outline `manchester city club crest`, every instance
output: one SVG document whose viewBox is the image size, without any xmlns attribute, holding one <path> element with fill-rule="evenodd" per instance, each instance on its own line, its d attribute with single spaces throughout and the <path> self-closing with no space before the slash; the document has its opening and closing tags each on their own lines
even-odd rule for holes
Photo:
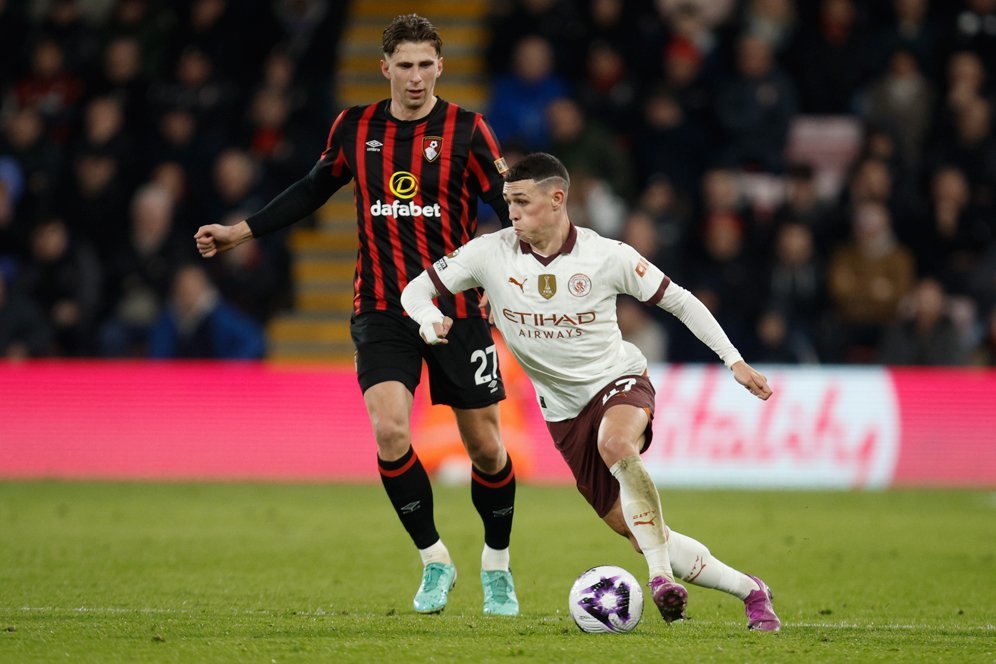
<svg viewBox="0 0 996 664">
<path fill-rule="evenodd" d="M 557 292 L 556 276 L 552 274 L 541 274 L 538 278 L 537 286 L 539 294 L 546 299 L 552 298 Z"/>
<path fill-rule="evenodd" d="M 569 280 L 569 291 L 573 296 L 582 297 L 588 294 L 591 290 L 592 285 L 591 280 L 588 276 L 582 273 L 579 273 L 572 276 Z"/>
<path fill-rule="evenodd" d="M 434 162 L 440 155 L 442 147 L 442 137 L 436 136 L 424 136 L 422 143 L 422 151 L 427 161 Z"/>
</svg>

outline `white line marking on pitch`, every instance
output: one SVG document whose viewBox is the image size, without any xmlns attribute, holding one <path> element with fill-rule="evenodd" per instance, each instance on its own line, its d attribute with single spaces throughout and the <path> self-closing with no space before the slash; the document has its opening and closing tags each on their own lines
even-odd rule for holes
<svg viewBox="0 0 996 664">
<path fill-rule="evenodd" d="M 992 624 L 982 625 L 966 625 L 939 627 L 928 625 L 893 623 L 880 624 L 872 623 L 864 624 L 840 622 L 786 622 L 783 626 L 820 629 L 895 630 L 950 629 L 976 631 L 995 631 L 996 627 Z M 132 613 L 155 614 L 203 614 L 206 610 L 144 607 L 135 608 L 115 607 L 36 607 L 24 606 L 15 608 L 0 608 L 0 611 L 12 611 L 46 613 L 90 613 L 119 614 Z M 334 611 L 328 612 L 321 609 L 313 611 L 253 609 L 226 611 L 212 611 L 213 614 L 248 615 L 291 615 L 311 617 L 334 615 Z M 741 625 L 738 621 L 723 621 L 692 620 L 691 624 L 712 625 Z M 351 614 L 357 616 L 363 614 Z"/>
</svg>

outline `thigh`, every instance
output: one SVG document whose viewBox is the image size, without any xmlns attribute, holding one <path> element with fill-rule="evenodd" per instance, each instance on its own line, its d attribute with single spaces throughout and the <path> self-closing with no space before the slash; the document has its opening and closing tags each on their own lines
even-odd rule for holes
<svg viewBox="0 0 996 664">
<path fill-rule="evenodd" d="M 597 433 L 597 446 L 606 465 L 610 468 L 617 462 L 624 458 L 641 454 L 649 421 L 649 414 L 645 408 L 628 404 L 615 404 L 604 411 Z"/>
<path fill-rule="evenodd" d="M 576 481 L 578 489 L 600 517 L 605 518 L 619 499 L 619 486 L 602 457 L 598 445 L 599 431 L 607 411 L 618 405 L 629 405 L 644 409 L 648 416 L 643 433 L 644 441 L 641 452 L 650 445 L 654 394 L 653 386 L 645 376 L 623 376 L 604 387 L 575 418 L 561 422 L 548 422 L 548 426 L 557 448 L 571 469 Z"/>
<path fill-rule="evenodd" d="M 435 404 L 442 404 L 461 409 L 475 409 L 495 404 L 506 397 L 498 364 L 497 349 L 488 323 L 483 319 L 455 319 L 447 338 L 449 343 L 432 346 L 425 345 L 425 357 L 428 368 L 431 400 Z"/>
<path fill-rule="evenodd" d="M 351 335 L 356 351 L 356 364 L 357 376 L 361 389 L 364 393 L 373 386 L 388 381 L 399 381 L 413 394 L 421 378 L 422 354 L 421 345 L 425 345 L 418 334 L 417 327 L 411 319 L 385 312 L 370 312 L 354 316 L 351 322 Z"/>
<path fill-rule="evenodd" d="M 656 391 L 646 375 L 622 376 L 608 385 L 591 401 L 597 412 L 599 431 L 599 437 L 608 433 L 616 433 L 638 440 L 642 435 L 643 441 L 635 452 L 642 453 L 648 449 L 652 441 L 652 423 L 655 410 Z M 642 411 L 646 417 L 633 413 L 633 408 Z M 631 407 L 615 409 L 616 405 Z"/>
</svg>

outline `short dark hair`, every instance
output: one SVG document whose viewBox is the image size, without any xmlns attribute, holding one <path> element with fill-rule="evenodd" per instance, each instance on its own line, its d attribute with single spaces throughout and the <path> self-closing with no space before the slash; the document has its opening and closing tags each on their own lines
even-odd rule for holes
<svg viewBox="0 0 996 664">
<path fill-rule="evenodd" d="M 441 54 L 442 41 L 435 26 L 427 19 L 414 13 L 399 15 L 395 17 L 383 32 L 382 40 L 383 52 L 387 55 L 392 55 L 402 42 L 430 42 L 434 46 L 437 56 Z"/>
<path fill-rule="evenodd" d="M 548 153 L 537 152 L 526 155 L 520 161 L 510 168 L 505 178 L 506 182 L 512 182 L 531 179 L 538 182 L 552 178 L 558 178 L 564 181 L 566 187 L 570 186 L 570 179 L 567 169 L 559 159 Z"/>
</svg>

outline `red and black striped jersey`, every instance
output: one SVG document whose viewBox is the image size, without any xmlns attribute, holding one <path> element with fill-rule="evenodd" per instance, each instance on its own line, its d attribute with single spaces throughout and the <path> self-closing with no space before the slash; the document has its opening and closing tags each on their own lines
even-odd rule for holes
<svg viewBox="0 0 996 664">
<path fill-rule="evenodd" d="M 398 120 L 389 113 L 389 99 L 367 106 L 351 107 L 341 112 L 331 127 L 326 148 L 314 170 L 330 175 L 336 189 L 353 180 L 359 242 L 354 281 L 354 313 L 381 310 L 403 311 L 399 297 L 406 284 L 437 260 L 474 238 L 477 228 L 477 198 L 491 202 L 501 197 L 503 177 L 507 169 L 494 134 L 482 115 L 439 99 L 427 117 L 411 121 Z M 439 308 L 452 318 L 480 317 L 479 290 L 439 299 Z"/>
</svg>

